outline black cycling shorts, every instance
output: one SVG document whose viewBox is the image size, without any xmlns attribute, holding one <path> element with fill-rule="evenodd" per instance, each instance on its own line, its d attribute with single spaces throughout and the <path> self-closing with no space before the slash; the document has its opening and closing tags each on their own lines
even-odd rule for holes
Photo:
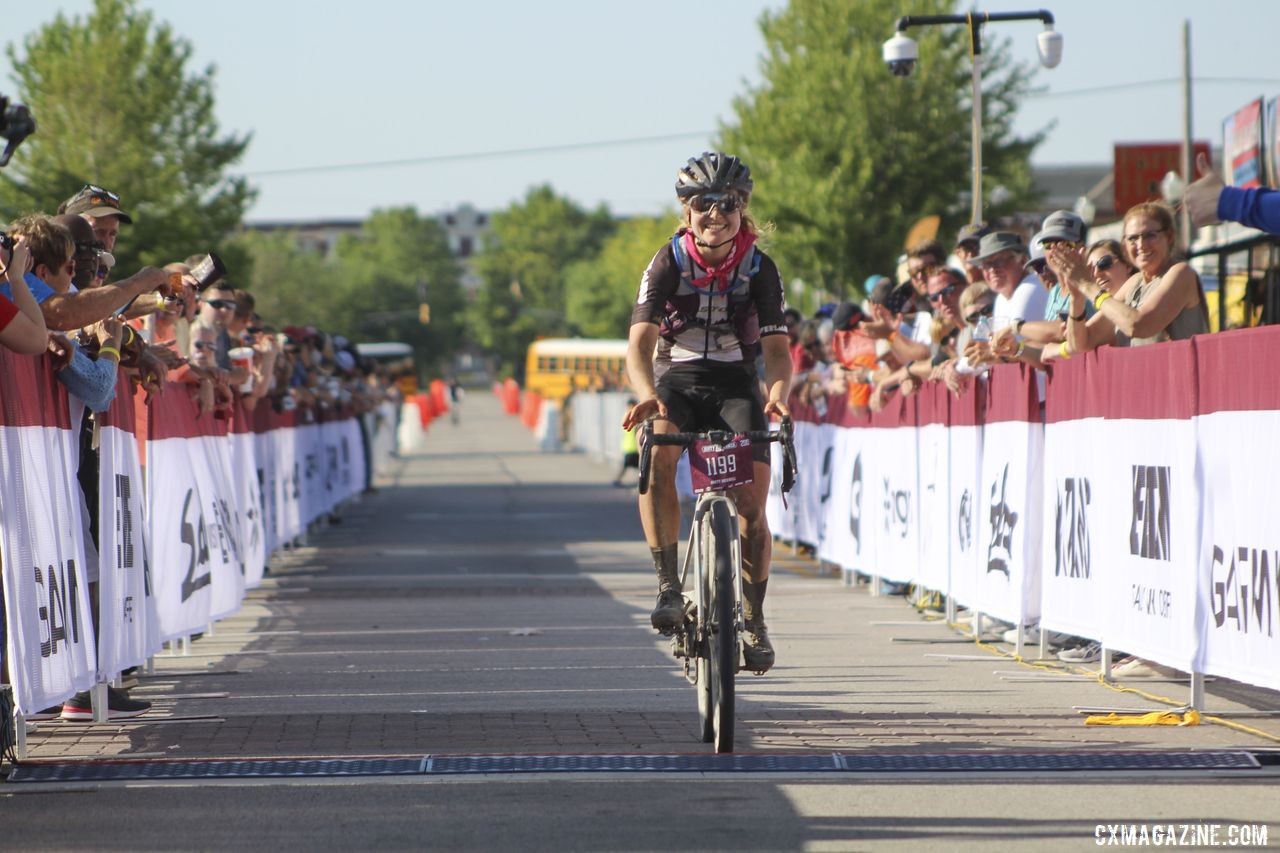
<svg viewBox="0 0 1280 853">
<path fill-rule="evenodd" d="M 758 431 L 768 429 L 759 382 L 753 370 L 736 365 L 715 368 L 675 364 L 657 380 L 657 396 L 667 407 L 670 419 L 682 433 L 717 429 L 737 432 Z M 771 443 L 767 442 L 752 442 L 752 455 L 755 460 L 769 464 Z"/>
</svg>

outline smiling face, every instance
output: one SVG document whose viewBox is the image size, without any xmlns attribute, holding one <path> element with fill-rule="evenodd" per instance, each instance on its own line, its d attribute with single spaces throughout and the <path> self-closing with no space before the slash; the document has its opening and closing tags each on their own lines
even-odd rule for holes
<svg viewBox="0 0 1280 853">
<path fill-rule="evenodd" d="M 989 288 L 1009 299 L 1025 275 L 1024 266 L 1027 256 L 1015 250 L 1004 250 L 981 262 L 984 276 Z"/>
<path fill-rule="evenodd" d="M 1148 277 L 1159 274 L 1170 258 L 1173 248 L 1173 231 L 1159 220 L 1149 215 L 1131 215 L 1124 222 L 1124 244 L 1137 267 Z"/>
<path fill-rule="evenodd" d="M 1107 248 L 1099 247 L 1090 253 L 1087 260 L 1094 281 L 1104 290 L 1114 294 L 1132 273 L 1132 269 L 1126 261 Z"/>
<path fill-rule="evenodd" d="M 738 196 L 730 194 L 723 196 L 700 196 L 692 198 L 684 207 L 687 222 L 694 237 L 699 243 L 709 247 L 720 246 L 732 240 L 741 229 L 743 205 Z M 725 207 L 732 208 L 730 212 L 725 211 Z"/>
</svg>

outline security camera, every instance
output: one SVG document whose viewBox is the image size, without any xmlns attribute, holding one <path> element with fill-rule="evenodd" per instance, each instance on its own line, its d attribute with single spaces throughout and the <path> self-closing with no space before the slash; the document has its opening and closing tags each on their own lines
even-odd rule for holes
<svg viewBox="0 0 1280 853">
<path fill-rule="evenodd" d="M 1056 67 L 1061 62 L 1064 40 L 1062 34 L 1056 32 L 1052 29 L 1052 25 L 1046 25 L 1046 29 L 1037 35 L 1037 43 L 1040 61 L 1043 66 L 1051 69 Z"/>
<path fill-rule="evenodd" d="M 893 76 L 907 77 L 913 72 L 918 56 L 917 42 L 898 31 L 893 37 L 885 42 L 883 46 L 883 58 Z"/>
</svg>

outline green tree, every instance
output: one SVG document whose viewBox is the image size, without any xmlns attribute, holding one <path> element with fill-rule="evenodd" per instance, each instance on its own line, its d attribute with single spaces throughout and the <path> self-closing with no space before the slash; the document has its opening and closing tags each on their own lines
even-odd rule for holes
<svg viewBox="0 0 1280 853">
<path fill-rule="evenodd" d="M 449 360 L 463 341 L 467 313 L 460 283 L 461 270 L 449 249 L 445 230 L 434 218 L 422 217 L 410 206 L 375 211 L 363 225 L 359 235 L 341 238 L 336 249 L 341 279 L 336 291 L 346 320 L 341 326 L 356 341 L 395 340 L 413 345 L 419 363 L 429 375 L 446 372 Z M 420 323 L 419 307 L 424 302 L 429 305 L 430 323 Z"/>
<path fill-rule="evenodd" d="M 125 274 L 144 263 L 161 264 L 213 248 L 238 225 L 254 194 L 243 178 L 228 177 L 225 170 L 241 158 L 250 137 L 220 134 L 214 115 L 214 67 L 188 74 L 192 45 L 131 0 L 96 0 L 88 18 L 58 16 L 7 52 L 17 81 L 16 98 L 29 106 L 37 122 L 37 133 L 24 143 L 0 179 L 0 213 L 9 218 L 27 211 L 51 212 L 88 182 L 118 192 L 135 225 L 126 226 L 115 252 Z"/>
<path fill-rule="evenodd" d="M 232 244 L 250 255 L 252 272 L 247 283 L 255 298 L 259 314 L 276 325 L 313 325 L 359 342 L 393 340 L 413 345 L 418 363 L 426 374 L 442 375 L 464 336 L 465 306 L 460 284 L 460 270 L 449 250 L 444 230 L 434 219 L 421 217 L 412 207 L 374 211 L 357 234 L 340 239 L 331 259 L 298 247 L 293 233 L 244 233 Z M 430 305 L 430 324 L 420 323 L 420 304 L 425 301 Z"/>
<path fill-rule="evenodd" d="M 763 14 L 760 24 L 766 43 L 761 85 L 735 100 L 736 121 L 722 129 L 723 149 L 742 156 L 752 168 L 757 186 L 751 204 L 756 215 L 777 225 L 769 246 L 785 276 L 837 294 L 847 294 L 873 272 L 891 272 L 910 226 L 923 215 L 942 214 L 944 235 L 968 219 L 968 203 L 961 200 L 970 182 L 970 75 L 968 30 L 963 26 L 933 26 L 910 31 L 919 44 L 920 62 L 911 78 L 892 77 L 882 62 L 881 49 L 903 7 L 897 0 L 792 0 L 784 9 Z M 1011 127 L 1020 99 L 1027 94 L 1034 69 L 1011 61 L 1007 39 L 985 38 L 983 55 L 984 199 L 997 184 L 1010 192 L 1002 207 L 987 206 L 987 221 L 1028 201 L 1032 195 L 1028 158 L 1044 134 L 1017 139 Z M 909 9 L 913 15 L 953 12 L 951 0 L 918 0 Z"/>
<path fill-rule="evenodd" d="M 589 212 L 545 185 L 530 189 L 523 200 L 493 215 L 491 234 L 481 252 L 476 255 L 476 267 L 482 281 L 472 308 L 472 325 L 478 343 L 499 355 L 505 370 L 519 373 L 527 346 L 538 337 L 579 333 L 568 321 L 566 313 L 566 271 L 576 261 L 593 258 L 613 228 L 613 220 L 604 206 Z"/>
<path fill-rule="evenodd" d="M 627 338 L 631 315 L 642 274 L 655 253 L 669 242 L 678 222 L 673 212 L 665 217 L 639 217 L 620 221 L 613 235 L 606 240 L 596 258 L 576 262 L 566 272 L 566 317 L 570 326 L 580 331 L 583 336 L 595 338 Z"/>
</svg>

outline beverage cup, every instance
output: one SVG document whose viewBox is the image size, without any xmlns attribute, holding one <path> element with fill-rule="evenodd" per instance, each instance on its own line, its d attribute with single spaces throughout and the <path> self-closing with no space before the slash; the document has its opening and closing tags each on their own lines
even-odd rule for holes
<svg viewBox="0 0 1280 853">
<path fill-rule="evenodd" d="M 249 347 L 237 347 L 229 350 L 228 355 L 233 369 L 239 367 L 244 367 L 251 375 L 238 387 L 241 393 L 251 392 L 253 384 L 252 369 L 254 350 Z"/>
<path fill-rule="evenodd" d="M 218 283 L 226 273 L 226 267 L 219 257 L 213 253 L 209 253 L 201 262 L 191 269 L 191 274 L 197 281 L 197 289 L 201 291 Z"/>
</svg>

